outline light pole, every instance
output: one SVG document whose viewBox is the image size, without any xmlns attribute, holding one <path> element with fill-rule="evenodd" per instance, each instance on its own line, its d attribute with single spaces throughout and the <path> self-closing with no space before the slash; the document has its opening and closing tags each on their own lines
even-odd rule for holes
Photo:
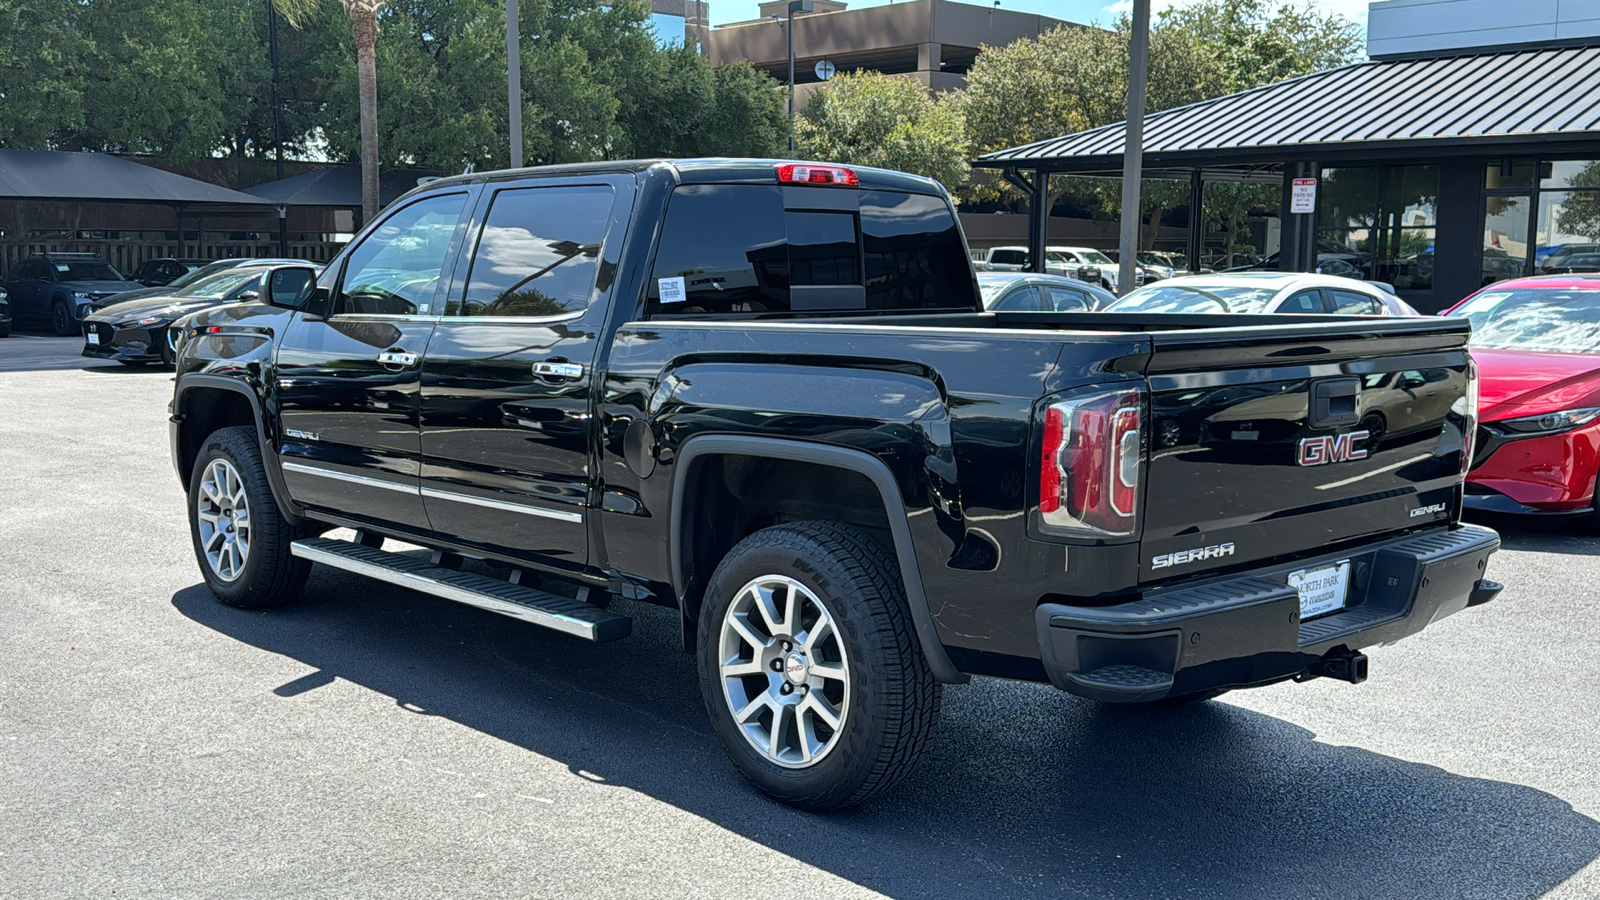
<svg viewBox="0 0 1600 900">
<path fill-rule="evenodd" d="M 1126 292 L 1134 287 L 1140 216 L 1140 195 L 1142 168 L 1142 128 L 1145 108 L 1149 44 L 1150 0 L 1133 0 L 1133 17 L 1130 47 L 1129 81 L 1123 176 L 1119 250 L 1119 288 Z"/>
<path fill-rule="evenodd" d="M 520 168 L 523 164 L 523 143 L 520 74 L 520 37 L 518 0 L 506 0 L 508 67 L 508 103 L 510 142 L 510 168 Z"/>
<path fill-rule="evenodd" d="M 796 13 L 811 13 L 814 9 L 813 0 L 790 0 L 787 7 L 788 77 L 789 88 L 788 109 L 788 148 L 791 155 L 795 150 L 794 118 L 795 114 L 795 57 L 793 31 L 793 19 Z"/>
</svg>

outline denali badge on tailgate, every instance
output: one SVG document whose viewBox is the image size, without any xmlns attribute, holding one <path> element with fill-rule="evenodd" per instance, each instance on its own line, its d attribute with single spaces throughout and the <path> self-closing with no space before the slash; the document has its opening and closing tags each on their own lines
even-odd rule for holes
<svg viewBox="0 0 1600 900">
<path fill-rule="evenodd" d="M 1221 544 L 1170 553 L 1156 556 L 1152 558 L 1152 569 L 1160 569 L 1193 562 L 1234 555 L 1234 545 L 1231 541 Z"/>
<path fill-rule="evenodd" d="M 1339 435 L 1316 436 L 1302 439 L 1298 445 L 1297 464 L 1303 466 L 1314 466 L 1332 463 L 1366 458 L 1368 453 L 1367 449 L 1357 446 L 1371 435 L 1366 429 Z"/>
</svg>

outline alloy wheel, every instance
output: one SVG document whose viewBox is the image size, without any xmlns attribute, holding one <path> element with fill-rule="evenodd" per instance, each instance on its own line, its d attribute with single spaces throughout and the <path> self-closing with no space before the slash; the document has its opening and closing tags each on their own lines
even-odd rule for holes
<svg viewBox="0 0 1600 900">
<path fill-rule="evenodd" d="M 237 579 L 245 567 L 250 549 L 251 533 L 248 497 L 243 479 L 232 463 L 225 459 L 218 458 L 209 461 L 195 500 L 201 548 L 208 565 L 218 578 L 230 582 Z"/>
<path fill-rule="evenodd" d="M 754 578 L 737 592 L 720 625 L 719 672 L 728 709 L 745 740 L 766 760 L 784 768 L 803 768 L 816 764 L 839 743 L 849 707 L 851 686 L 844 646 L 832 616 L 817 595 L 793 578 L 774 574 Z"/>
</svg>

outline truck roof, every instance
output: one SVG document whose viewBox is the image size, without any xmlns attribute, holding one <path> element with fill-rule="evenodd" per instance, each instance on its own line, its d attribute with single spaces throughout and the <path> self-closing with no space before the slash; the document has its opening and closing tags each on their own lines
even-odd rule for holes
<svg viewBox="0 0 1600 900">
<path fill-rule="evenodd" d="M 842 166 L 856 173 L 860 188 L 935 194 L 943 194 L 943 188 L 934 180 L 901 172 L 869 167 L 814 161 L 767 158 L 678 158 L 587 162 L 478 172 L 439 179 L 420 186 L 418 190 L 461 184 L 469 184 L 520 177 L 558 176 L 609 173 L 644 173 L 656 167 L 671 169 L 682 183 L 777 183 L 775 170 L 778 165 L 788 163 Z"/>
</svg>

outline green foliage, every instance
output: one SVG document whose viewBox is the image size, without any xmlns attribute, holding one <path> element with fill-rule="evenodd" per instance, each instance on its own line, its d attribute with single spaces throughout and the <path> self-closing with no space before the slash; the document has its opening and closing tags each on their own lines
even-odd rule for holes
<svg viewBox="0 0 1600 900">
<path fill-rule="evenodd" d="M 762 155 L 774 153 L 784 139 L 782 101 L 774 80 L 743 63 L 716 71 L 693 49 L 657 46 L 647 26 L 648 7 L 637 0 L 521 0 L 520 13 L 525 164 L 531 165 L 662 155 Z M 380 16 L 377 65 L 380 97 L 379 140 L 385 165 L 405 164 L 456 172 L 469 163 L 482 170 L 508 165 L 504 4 L 493 0 L 402 0 L 388 3 Z M 333 154 L 352 158 L 359 152 L 359 122 L 350 39 L 340 34 L 338 51 L 323 56 L 318 74 L 328 90 L 322 129 Z"/>
<path fill-rule="evenodd" d="M 1210 49 L 1224 74 L 1223 93 L 1231 93 L 1343 65 L 1359 59 L 1363 50 L 1363 34 L 1358 24 L 1335 13 L 1320 13 L 1309 0 L 1299 5 L 1258 0 L 1206 0 L 1196 3 L 1164 10 L 1158 23 L 1161 30 L 1179 30 Z"/>
<path fill-rule="evenodd" d="M 1600 241 L 1600 194 L 1589 190 L 1569 193 L 1561 204 L 1559 212 L 1556 217 L 1558 231 L 1563 234 L 1581 236 L 1593 241 Z M 1574 175 L 1570 183 L 1580 185 L 1600 185 L 1600 162 L 1590 162 Z"/>
<path fill-rule="evenodd" d="M 147 153 L 166 157 L 271 156 L 274 146 L 266 0 L 0 0 L 0 134 L 0 146 Z M 521 0 L 525 158 L 531 164 L 656 155 L 775 155 L 787 141 L 783 96 L 775 80 L 742 62 L 715 71 L 692 49 L 656 46 L 645 0 Z M 380 11 L 377 56 L 379 145 L 384 165 L 416 165 L 453 173 L 469 163 L 483 170 L 508 164 L 504 0 L 391 0 Z M 292 157 L 317 147 L 342 160 L 360 156 L 360 116 L 353 30 L 339 0 L 277 0 L 285 146 Z"/>
<path fill-rule="evenodd" d="M 82 7 L 73 0 L 31 0 L 27 2 L 0 2 L 0 89 L 0 148 L 51 149 L 61 146 L 61 135 L 81 130 L 84 120 L 83 95 L 92 45 L 76 26 Z"/>
<path fill-rule="evenodd" d="M 933 96 L 921 85 L 907 78 L 869 73 L 837 74 L 830 82 L 815 91 L 796 122 L 797 147 L 802 157 L 900 170 L 932 178 L 948 186 L 958 186 L 967 179 L 969 150 L 960 109 L 952 100 Z"/>
</svg>

